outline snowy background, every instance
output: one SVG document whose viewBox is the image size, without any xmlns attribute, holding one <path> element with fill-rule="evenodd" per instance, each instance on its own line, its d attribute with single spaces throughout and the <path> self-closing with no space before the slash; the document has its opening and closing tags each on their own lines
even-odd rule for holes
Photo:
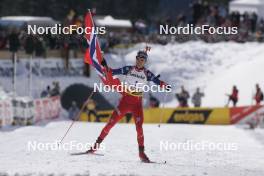
<svg viewBox="0 0 264 176">
<path fill-rule="evenodd" d="M 255 84 L 259 83 L 263 90 L 264 77 L 262 75 L 264 63 L 264 45 L 257 43 L 238 43 L 226 42 L 211 44 L 200 42 L 187 42 L 180 44 L 176 43 L 164 45 L 150 45 L 152 48 L 149 54 L 149 58 L 146 67 L 152 71 L 156 75 L 161 74 L 160 78 L 173 86 L 173 92 L 166 96 L 162 93 L 152 93 L 159 98 L 161 102 L 166 102 L 166 107 L 174 107 L 178 105 L 175 97 L 175 93 L 180 91 L 180 86 L 183 84 L 192 95 L 198 86 L 206 95 L 203 100 L 203 105 L 211 107 L 225 106 L 228 97 L 224 94 L 230 94 L 234 84 L 239 88 L 239 99 L 238 106 L 245 105 L 250 105 L 253 103 L 252 98 L 255 91 Z M 41 91 L 51 84 L 55 80 L 60 82 L 61 88 L 63 90 L 70 85 L 76 83 L 80 83 L 88 85 L 92 87 L 94 82 L 100 82 L 93 69 L 90 78 L 79 76 L 59 76 L 55 77 L 33 76 L 33 96 L 38 97 Z M 106 54 L 106 60 L 112 68 L 118 68 L 127 65 L 133 65 L 135 62 L 135 56 L 138 50 L 143 50 L 146 44 L 139 44 L 130 49 L 114 51 L 117 54 Z M 17 90 L 19 95 L 28 95 L 28 81 L 26 72 L 21 70 L 17 79 L 19 87 Z M 12 87 L 11 77 L 1 77 L 1 83 L 6 91 L 10 91 Z M 113 104 L 118 103 L 118 93 L 103 93 L 108 100 Z M 148 94 L 144 96 L 147 100 Z"/>
<path fill-rule="evenodd" d="M 238 43 L 226 42 L 211 44 L 200 42 L 185 42 L 187 43 L 176 44 L 170 44 L 162 46 L 158 45 L 151 45 L 152 48 L 149 54 L 149 60 L 147 66 L 154 74 L 161 74 L 161 79 L 173 85 L 174 93 L 180 91 L 180 86 L 184 85 L 191 94 L 195 91 L 196 87 L 200 87 L 206 95 L 203 101 L 203 105 L 211 107 L 220 106 L 224 106 L 227 101 L 227 96 L 224 94 L 231 94 L 233 84 L 238 86 L 239 92 L 239 100 L 238 105 L 251 105 L 253 94 L 255 90 L 255 84 L 259 83 L 262 88 L 264 84 L 264 79 L 262 75 L 264 64 L 264 45 L 257 43 Z M 135 59 L 136 52 L 140 49 L 144 48 L 144 44 L 136 45 L 134 49 L 126 54 L 123 63 L 133 64 Z M 167 106 L 175 107 L 177 102 L 173 93 L 168 98 Z M 118 65 L 119 58 L 112 58 L 117 60 L 114 65 Z M 161 101 L 163 96 L 159 94 L 158 96 Z"/>
</svg>

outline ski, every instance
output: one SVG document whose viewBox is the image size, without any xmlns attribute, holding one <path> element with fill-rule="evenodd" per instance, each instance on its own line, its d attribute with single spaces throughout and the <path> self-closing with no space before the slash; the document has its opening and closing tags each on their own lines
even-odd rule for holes
<svg viewBox="0 0 264 176">
<path fill-rule="evenodd" d="M 104 156 L 104 154 L 95 153 L 81 152 L 77 152 L 75 153 L 74 153 L 69 154 L 73 156 L 82 155 L 93 155 L 100 156 Z"/>
<path fill-rule="evenodd" d="M 168 162 L 164 161 L 162 162 L 156 161 L 149 161 L 147 162 L 141 161 L 142 163 L 151 164 L 166 164 Z"/>
</svg>

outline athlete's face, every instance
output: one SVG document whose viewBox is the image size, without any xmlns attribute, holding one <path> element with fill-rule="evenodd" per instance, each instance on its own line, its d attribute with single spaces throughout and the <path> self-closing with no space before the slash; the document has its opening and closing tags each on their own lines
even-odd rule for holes
<svg viewBox="0 0 264 176">
<path fill-rule="evenodd" d="M 144 58 L 138 57 L 136 59 L 136 66 L 139 68 L 143 68 L 145 64 L 146 60 Z"/>
</svg>

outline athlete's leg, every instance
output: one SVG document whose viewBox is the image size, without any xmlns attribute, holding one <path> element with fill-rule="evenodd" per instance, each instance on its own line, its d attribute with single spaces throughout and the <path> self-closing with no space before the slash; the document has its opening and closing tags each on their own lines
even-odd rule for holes
<svg viewBox="0 0 264 176">
<path fill-rule="evenodd" d="M 144 119 L 143 114 L 143 109 L 140 101 L 140 105 L 136 105 L 132 112 L 136 127 L 137 135 L 138 146 L 140 147 L 144 147 L 144 141 L 143 126 L 142 128 Z"/>
<path fill-rule="evenodd" d="M 128 110 L 128 106 L 126 106 L 126 99 L 122 98 L 119 104 L 119 105 L 115 111 L 114 109 L 114 111 L 108 122 L 102 130 L 93 147 L 92 147 L 86 152 L 91 153 L 92 153 L 96 151 L 99 148 L 100 144 L 108 134 L 111 129 L 124 115 Z"/>
<path fill-rule="evenodd" d="M 113 126 L 123 117 L 126 112 L 126 108 L 122 108 L 122 106 L 120 107 L 112 113 L 112 116 L 110 118 L 108 122 L 102 130 L 100 134 L 99 138 L 103 140 L 107 135 Z"/>
<path fill-rule="evenodd" d="M 134 110 L 133 111 L 133 115 L 136 127 L 137 134 L 137 138 L 139 150 L 139 157 L 141 161 L 146 162 L 150 162 L 149 158 L 147 156 L 144 151 L 145 150 L 144 145 L 144 141 L 143 126 L 144 117 L 143 116 L 143 110 L 141 102 L 136 105 Z"/>
</svg>

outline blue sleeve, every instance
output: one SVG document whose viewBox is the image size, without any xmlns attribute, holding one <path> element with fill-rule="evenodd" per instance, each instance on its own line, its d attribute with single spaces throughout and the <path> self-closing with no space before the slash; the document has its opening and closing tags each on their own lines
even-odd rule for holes
<svg viewBox="0 0 264 176">
<path fill-rule="evenodd" d="M 116 69 L 112 69 L 112 74 L 115 75 L 125 75 L 131 70 L 132 66 L 127 66 L 120 68 Z"/>
<path fill-rule="evenodd" d="M 151 81 L 157 85 L 160 85 L 161 83 L 161 82 L 153 73 L 148 70 L 146 71 L 147 77 L 147 81 Z"/>
</svg>

